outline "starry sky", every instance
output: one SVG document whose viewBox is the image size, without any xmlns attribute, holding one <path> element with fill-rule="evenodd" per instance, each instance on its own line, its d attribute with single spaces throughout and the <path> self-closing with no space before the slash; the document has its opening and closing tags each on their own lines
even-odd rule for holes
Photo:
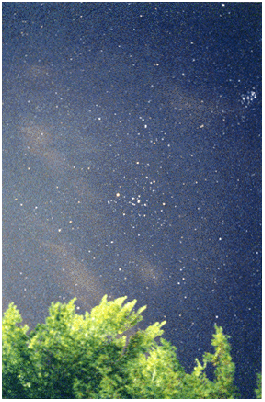
<svg viewBox="0 0 265 402">
<path fill-rule="evenodd" d="M 106 292 L 111 300 L 124 295 L 138 300 L 138 307 L 147 304 L 142 326 L 166 319 L 165 337 L 176 346 L 179 359 L 188 372 L 194 367 L 194 359 L 209 350 L 214 323 L 220 324 L 230 337 L 236 369 L 236 381 L 244 398 L 254 397 L 255 377 L 261 366 L 261 3 L 3 3 L 3 310 L 12 300 L 17 305 L 24 319 L 32 328 L 46 317 L 50 302 L 67 301 L 75 297 L 77 312 L 83 313 L 97 304 Z"/>
</svg>

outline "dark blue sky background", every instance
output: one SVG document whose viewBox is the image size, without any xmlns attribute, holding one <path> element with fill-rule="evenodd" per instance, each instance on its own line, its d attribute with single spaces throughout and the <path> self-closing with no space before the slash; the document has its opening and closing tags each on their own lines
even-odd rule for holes
<svg viewBox="0 0 265 402">
<path fill-rule="evenodd" d="M 89 310 L 107 293 L 111 299 L 125 295 L 138 300 L 138 306 L 148 304 L 143 325 L 167 319 L 165 336 L 177 347 L 179 360 L 189 372 L 194 366 L 194 359 L 209 350 L 214 323 L 223 326 L 224 332 L 230 336 L 236 368 L 236 381 L 244 398 L 254 397 L 255 376 L 261 367 L 261 3 L 3 3 L 3 310 L 14 300 L 24 319 L 32 327 L 44 319 L 51 301 L 67 301 L 76 296 L 77 313 Z"/>
</svg>

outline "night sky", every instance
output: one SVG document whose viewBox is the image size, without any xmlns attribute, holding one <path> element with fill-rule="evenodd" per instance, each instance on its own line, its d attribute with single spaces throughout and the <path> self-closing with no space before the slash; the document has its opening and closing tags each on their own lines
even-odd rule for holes
<svg viewBox="0 0 265 402">
<path fill-rule="evenodd" d="M 236 382 L 245 398 L 253 397 L 257 371 L 261 371 L 261 3 L 3 3 L 3 312 L 11 301 L 17 305 L 24 320 L 32 328 L 46 317 L 51 302 L 66 301 L 76 297 L 77 312 L 82 313 L 96 305 L 106 293 L 113 299 L 127 294 L 129 300 L 136 298 L 138 307 L 147 304 L 142 326 L 166 319 L 165 337 L 176 346 L 179 360 L 189 373 L 194 366 L 194 359 L 211 350 L 210 343 L 215 323 L 223 327 L 224 333 L 231 336 L 232 355 L 236 365 Z"/>
</svg>

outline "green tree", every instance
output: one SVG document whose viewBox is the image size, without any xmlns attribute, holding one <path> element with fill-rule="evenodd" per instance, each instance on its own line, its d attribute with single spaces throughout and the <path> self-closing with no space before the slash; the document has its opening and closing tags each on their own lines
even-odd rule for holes
<svg viewBox="0 0 265 402">
<path fill-rule="evenodd" d="M 29 357 L 30 355 L 27 344 L 28 338 L 26 334 L 29 328 L 28 326 L 20 327 L 16 324 L 21 323 L 22 319 L 14 303 L 11 303 L 8 308 L 7 312 L 6 312 L 2 322 L 2 387 L 3 397 L 8 398 L 21 398 L 19 399 L 27 398 L 27 378 L 25 369 L 29 364 Z"/>
<path fill-rule="evenodd" d="M 234 364 L 231 357 L 228 339 L 222 332 L 222 328 L 216 326 L 212 341 L 214 353 L 204 353 L 202 366 L 198 359 L 191 374 L 187 374 L 177 359 L 176 348 L 162 337 L 165 322 L 152 324 L 144 330 L 135 330 L 132 336 L 128 337 L 125 331 L 130 330 L 142 320 L 142 313 L 146 307 L 134 310 L 136 300 L 125 303 L 126 297 L 119 298 L 108 302 L 106 294 L 99 305 L 84 315 L 75 314 L 75 299 L 66 304 L 52 303 L 45 324 L 40 324 L 27 336 L 28 328 L 17 325 L 21 322 L 20 314 L 12 302 L 3 318 L 3 398 L 18 398 L 67 399 L 71 398 L 106 399 L 155 399 L 234 398 L 238 396 L 237 390 L 234 384 Z M 214 367 L 214 381 L 208 379 L 205 370 L 209 363 Z"/>
<path fill-rule="evenodd" d="M 257 388 L 255 390 L 257 400 L 258 399 L 262 399 L 262 377 L 261 373 L 257 373 Z"/>
</svg>

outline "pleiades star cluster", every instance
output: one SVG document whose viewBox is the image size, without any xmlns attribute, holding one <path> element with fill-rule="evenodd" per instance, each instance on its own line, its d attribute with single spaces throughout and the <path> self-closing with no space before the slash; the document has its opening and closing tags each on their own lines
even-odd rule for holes
<svg viewBox="0 0 265 402">
<path fill-rule="evenodd" d="M 256 375 L 261 369 L 261 3 L 3 3 L 3 312 L 11 301 L 17 305 L 24 319 L 32 328 L 46 317 L 51 302 L 65 302 L 75 297 L 77 312 L 83 313 L 97 304 L 106 293 L 110 300 L 127 294 L 129 300 L 138 299 L 138 307 L 147 304 L 142 326 L 166 319 L 165 337 L 176 346 L 179 360 L 189 372 L 194 366 L 194 360 L 210 349 L 210 342 L 215 323 L 223 327 L 224 333 L 231 336 L 232 355 L 236 365 L 236 382 L 243 397 L 254 398 Z"/>
</svg>

